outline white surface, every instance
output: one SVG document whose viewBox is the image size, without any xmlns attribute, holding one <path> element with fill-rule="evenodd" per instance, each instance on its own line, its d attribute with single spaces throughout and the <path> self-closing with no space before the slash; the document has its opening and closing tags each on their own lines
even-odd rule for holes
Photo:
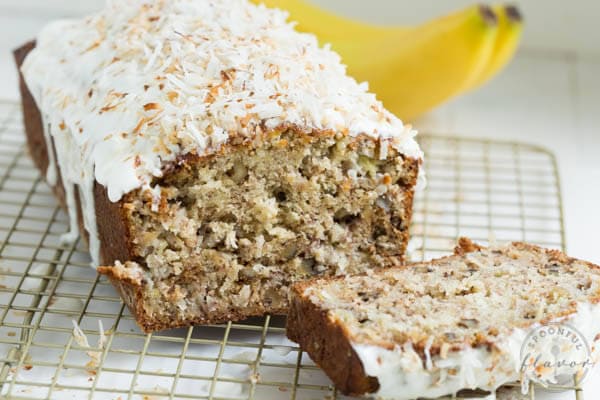
<svg viewBox="0 0 600 400">
<path fill-rule="evenodd" d="M 530 0 L 522 2 L 533 27 L 526 32 L 526 42 L 537 48 L 521 51 L 510 67 L 492 82 L 476 92 L 466 95 L 439 108 L 415 124 L 419 130 L 479 137 L 517 140 L 543 145 L 557 154 L 562 180 L 568 251 L 571 255 L 600 263 L 600 251 L 597 238 L 597 229 L 600 225 L 600 162 L 598 158 L 600 151 L 600 55 L 600 45 L 593 34 L 600 2 L 579 0 L 571 2 L 556 0 L 545 2 Z M 49 3 L 69 7 L 70 1 L 0 1 L 0 42 L 0 98 L 17 99 L 17 82 L 9 50 L 32 37 L 47 17 L 40 16 L 39 6 L 44 4 L 43 13 L 48 12 Z M 371 0 L 369 10 L 385 10 L 386 21 L 409 11 L 424 13 L 429 9 L 418 1 L 419 6 L 410 8 L 392 7 L 384 0 Z M 596 369 L 595 374 L 586 380 L 586 399 L 593 400 L 600 396 L 600 370 Z M 548 15 L 541 15 L 534 3 L 548 4 Z M 347 1 L 349 13 L 356 13 L 359 0 Z M 543 398 L 572 400 L 573 396 L 553 394 Z M 71 10 L 75 12 L 89 7 L 90 1 Z M 64 15 L 66 8 L 60 8 L 52 14 Z M 448 9 L 449 2 L 445 2 L 439 9 Z M 402 0 L 397 2 L 406 5 L 408 1 Z M 425 4 L 433 4 L 433 0 L 428 0 Z M 8 5 L 13 13 L 8 15 Z M 569 47 L 579 42 L 578 47 Z"/>
</svg>

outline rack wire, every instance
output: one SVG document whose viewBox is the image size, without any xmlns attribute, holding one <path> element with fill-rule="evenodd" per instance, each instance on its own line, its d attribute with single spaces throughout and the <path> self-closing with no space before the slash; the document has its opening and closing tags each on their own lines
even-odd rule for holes
<svg viewBox="0 0 600 400">
<path fill-rule="evenodd" d="M 267 316 L 238 323 L 187 328 L 145 335 L 136 327 L 133 319 L 108 281 L 89 267 L 89 256 L 80 242 L 69 245 L 61 244 L 60 237 L 68 228 L 67 218 L 27 156 L 18 104 L 0 102 L 0 398 L 23 399 L 256 399 L 343 399 L 327 378 L 297 346 L 284 337 L 284 318 Z M 525 240 L 564 250 L 565 242 L 559 181 L 554 156 L 541 148 L 523 144 L 421 135 L 420 142 L 427 156 L 428 186 L 416 196 L 409 254 L 413 260 L 421 260 L 449 253 L 460 234 L 484 243 L 490 240 Z M 533 399 L 536 390 L 533 386 L 528 395 L 521 395 L 515 385 L 499 390 L 498 399 Z M 88 340 L 74 333 L 73 320 Z M 582 396 L 580 387 L 573 387 L 578 399 Z M 106 331 L 100 333 L 99 320 Z"/>
</svg>

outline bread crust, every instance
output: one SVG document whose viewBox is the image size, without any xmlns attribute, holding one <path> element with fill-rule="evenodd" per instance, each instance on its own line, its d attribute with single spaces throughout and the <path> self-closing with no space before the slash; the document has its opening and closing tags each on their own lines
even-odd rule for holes
<svg viewBox="0 0 600 400">
<path fill-rule="evenodd" d="M 239 311 L 207 315 L 200 315 L 196 318 L 180 320 L 175 317 L 168 321 L 158 319 L 145 309 L 145 282 L 132 280 L 122 275 L 114 266 L 116 261 L 124 262 L 133 261 L 143 264 L 143 260 L 137 259 L 131 230 L 128 224 L 130 211 L 125 207 L 134 197 L 142 195 L 139 190 L 132 191 L 116 202 L 110 201 L 106 188 L 95 181 L 94 188 L 95 209 L 100 249 L 100 263 L 105 266 L 98 268 L 98 272 L 105 275 L 115 287 L 130 310 L 142 330 L 148 332 L 197 324 L 219 323 L 231 320 L 239 320 L 254 316 L 261 316 L 267 313 L 283 314 L 288 310 L 267 308 L 262 305 Z M 55 149 L 48 150 L 44 136 L 43 119 L 33 97 L 26 84 L 20 68 L 28 53 L 35 48 L 35 41 L 31 41 L 13 52 L 19 71 L 19 83 L 22 101 L 22 108 L 29 151 L 34 163 L 45 177 L 49 164 L 49 151 L 53 151 L 56 159 Z M 222 147 L 218 154 L 207 156 L 200 156 L 192 154 L 183 155 L 177 160 L 164 168 L 165 176 L 177 173 L 198 163 L 204 162 L 207 157 L 215 157 L 242 147 L 250 147 L 260 145 L 251 141 L 242 141 L 238 138 L 232 137 L 231 141 Z M 408 225 L 412 216 L 413 188 L 416 182 L 416 176 L 421 160 L 406 158 L 407 166 L 414 174 L 414 179 L 397 183 L 406 189 L 403 204 L 405 212 L 399 249 L 405 248 L 409 238 Z M 59 171 L 57 171 L 57 181 L 52 189 L 61 207 L 67 211 L 65 192 Z M 76 191 L 76 204 L 79 229 L 86 244 L 88 243 L 88 235 L 84 227 L 81 203 Z M 300 127 L 289 126 L 280 128 L 292 130 L 306 136 L 307 140 L 312 140 L 321 135 L 332 135 L 329 131 L 317 132 L 310 136 L 302 133 Z M 394 258 L 395 264 L 402 261 L 403 254 Z M 375 140 L 373 138 L 358 136 L 355 141 L 366 139 Z"/>
<path fill-rule="evenodd" d="M 289 339 L 299 344 L 301 348 L 309 354 L 311 358 L 328 376 L 343 394 L 356 396 L 375 392 L 380 388 L 377 378 L 366 375 L 362 363 L 350 343 L 349 335 L 344 326 L 331 319 L 326 311 L 319 309 L 313 302 L 304 300 L 302 293 L 309 284 L 308 282 L 302 282 L 295 285 L 293 289 L 293 295 L 287 320 L 286 331 Z"/>
</svg>

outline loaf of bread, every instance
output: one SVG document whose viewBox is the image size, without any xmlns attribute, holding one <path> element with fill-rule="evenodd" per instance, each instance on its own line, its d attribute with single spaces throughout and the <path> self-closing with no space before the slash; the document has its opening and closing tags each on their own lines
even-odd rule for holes
<svg viewBox="0 0 600 400">
<path fill-rule="evenodd" d="M 520 379 L 522 346 L 531 328 L 554 322 L 565 322 L 578 329 L 592 348 L 592 361 L 599 353 L 600 327 L 600 267 L 568 257 L 558 251 L 548 250 L 524 243 L 514 243 L 502 247 L 482 248 L 466 239 L 461 239 L 455 255 L 425 263 L 404 267 L 377 270 L 354 276 L 317 279 L 294 286 L 287 326 L 287 334 L 291 340 L 296 341 L 327 374 L 342 392 L 355 395 L 372 394 L 382 398 L 399 399 L 430 398 L 454 394 L 463 389 L 480 389 L 492 391 L 502 385 Z"/>
<path fill-rule="evenodd" d="M 14 52 L 20 68 L 24 119 L 31 156 L 69 214 L 71 225 L 65 241 L 74 240 L 80 233 L 88 243 L 93 263 L 118 289 L 143 330 L 150 331 L 193 324 L 212 323 L 287 311 L 290 284 L 316 276 L 340 275 L 401 264 L 407 243 L 413 193 L 422 156 L 411 128 L 385 110 L 365 86 L 348 77 L 338 55 L 319 46 L 314 36 L 296 32 L 284 12 L 250 4 L 247 0 L 130 0 L 108 3 L 105 9 L 85 19 L 60 21 L 48 25 L 34 41 Z"/>
</svg>

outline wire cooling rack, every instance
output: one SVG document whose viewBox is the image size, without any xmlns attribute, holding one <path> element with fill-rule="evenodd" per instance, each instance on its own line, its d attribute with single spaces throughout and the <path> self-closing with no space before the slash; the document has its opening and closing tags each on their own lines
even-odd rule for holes
<svg viewBox="0 0 600 400">
<path fill-rule="evenodd" d="M 342 399 L 325 376 L 299 348 L 285 338 L 283 317 L 269 317 L 217 326 L 193 327 L 147 335 L 142 334 L 110 284 L 89 267 L 90 258 L 80 243 L 61 245 L 59 236 L 67 230 L 67 216 L 60 209 L 26 154 L 20 111 L 17 104 L 0 102 L 0 398 L 45 399 L 270 399 Z M 422 135 L 420 141 L 427 156 L 428 187 L 416 197 L 410 253 L 414 261 L 446 254 L 453 248 L 457 236 L 464 235 L 484 243 L 490 240 L 525 240 L 556 248 L 565 247 L 559 180 L 553 155 L 538 147 L 520 144 L 450 138 Z M 534 399 L 534 388 L 526 395 L 520 395 L 518 388 L 507 387 L 499 390 L 498 399 Z M 582 390 L 573 387 L 579 400 Z M 74 324 L 83 331 L 74 331 Z"/>
</svg>

